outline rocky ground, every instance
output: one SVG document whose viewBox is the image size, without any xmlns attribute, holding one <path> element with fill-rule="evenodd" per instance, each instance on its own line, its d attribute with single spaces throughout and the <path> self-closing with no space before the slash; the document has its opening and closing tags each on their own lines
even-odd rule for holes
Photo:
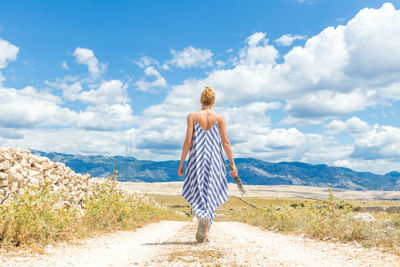
<svg viewBox="0 0 400 267">
<path fill-rule="evenodd" d="M 194 236 L 197 226 L 196 222 L 163 221 L 159 223 L 148 225 L 135 231 L 122 231 L 86 240 L 78 245 L 71 245 L 61 244 L 55 247 L 48 247 L 44 255 L 18 256 L 8 256 L 0 253 L 0 266 L 7 266 L 222 266 L 353 266 L 400 266 L 400 257 L 374 249 L 366 249 L 355 243 L 349 244 L 336 243 L 327 241 L 318 241 L 295 235 L 288 235 L 264 230 L 260 228 L 237 222 L 215 222 L 211 227 L 209 236 L 211 242 L 200 244 L 196 242 Z"/>
</svg>

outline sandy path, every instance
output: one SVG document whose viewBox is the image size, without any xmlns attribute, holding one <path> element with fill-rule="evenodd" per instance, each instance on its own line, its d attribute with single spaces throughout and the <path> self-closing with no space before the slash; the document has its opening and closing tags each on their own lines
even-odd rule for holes
<svg viewBox="0 0 400 267">
<path fill-rule="evenodd" d="M 186 222 L 164 221 L 160 223 L 148 225 L 135 231 L 120 231 L 98 237 L 86 239 L 81 245 L 69 245 L 61 244 L 55 248 L 47 249 L 45 255 L 38 255 L 35 257 L 8 257 L 0 256 L 0 266 L 53 266 L 122 266 L 130 266 L 135 265 L 135 262 L 143 262 L 150 258 L 159 251 L 159 247 L 155 246 L 143 245 L 150 242 L 159 242 L 167 240 L 173 236 L 187 224 Z"/>
<path fill-rule="evenodd" d="M 62 246 L 47 250 L 48 254 L 31 258 L 18 257 L 12 258 L 0 257 L 0 266 L 143 266 L 212 266 L 216 265 L 229 266 L 400 266 L 400 257 L 380 252 L 374 249 L 366 249 L 352 245 L 313 240 L 293 235 L 285 235 L 268 231 L 242 223 L 232 222 L 215 222 L 212 226 L 209 235 L 211 242 L 200 244 L 195 243 L 194 235 L 197 226 L 195 222 L 185 222 L 165 221 L 160 223 L 149 225 L 135 231 L 119 232 L 104 236 L 86 240 L 81 246 Z"/>
</svg>

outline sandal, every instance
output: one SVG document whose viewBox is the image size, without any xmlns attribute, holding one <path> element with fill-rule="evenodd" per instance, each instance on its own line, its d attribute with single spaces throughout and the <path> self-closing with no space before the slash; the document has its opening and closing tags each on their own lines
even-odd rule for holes
<svg viewBox="0 0 400 267">
<path fill-rule="evenodd" d="M 200 218 L 200 221 L 197 229 L 196 238 L 197 242 L 200 243 L 204 242 L 205 238 L 205 230 L 207 223 L 207 218 Z"/>
</svg>

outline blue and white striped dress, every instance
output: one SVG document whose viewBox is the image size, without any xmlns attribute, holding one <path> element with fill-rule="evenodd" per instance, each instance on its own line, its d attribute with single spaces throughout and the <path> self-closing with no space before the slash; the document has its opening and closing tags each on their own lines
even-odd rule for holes
<svg viewBox="0 0 400 267">
<path fill-rule="evenodd" d="M 228 200 L 228 188 L 226 176 L 226 172 L 220 135 L 217 120 L 209 130 L 204 130 L 195 119 L 192 143 L 189 153 L 189 158 L 185 172 L 185 176 L 182 193 L 183 198 L 191 205 L 197 218 L 209 218 L 209 226 L 213 223 L 215 210 Z"/>
</svg>

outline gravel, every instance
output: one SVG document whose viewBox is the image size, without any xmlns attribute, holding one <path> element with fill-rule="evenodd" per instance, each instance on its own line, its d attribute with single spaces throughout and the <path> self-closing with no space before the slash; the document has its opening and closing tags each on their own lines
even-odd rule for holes
<svg viewBox="0 0 400 267">
<path fill-rule="evenodd" d="M 44 255 L 28 256 L 10 256 L 0 255 L 0 266 L 7 266 L 166 266 L 213 266 L 217 265 L 228 266 L 400 266 L 400 257 L 375 249 L 363 248 L 356 243 L 350 244 L 345 244 L 327 241 L 319 241 L 296 235 L 288 235 L 269 231 L 242 223 L 234 222 L 214 222 L 209 233 L 210 242 L 199 244 L 195 241 L 196 222 L 163 221 L 163 222 L 148 225 L 135 231 L 121 231 L 106 235 L 85 240 L 81 245 L 69 245 L 61 244 L 54 247 L 49 247 Z"/>
</svg>

